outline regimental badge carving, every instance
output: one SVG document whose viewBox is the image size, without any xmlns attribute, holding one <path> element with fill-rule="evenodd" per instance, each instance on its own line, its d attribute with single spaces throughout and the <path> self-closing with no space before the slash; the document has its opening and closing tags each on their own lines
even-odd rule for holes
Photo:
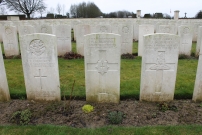
<svg viewBox="0 0 202 135">
<path fill-rule="evenodd" d="M 44 52 L 46 49 L 45 45 L 44 45 L 43 41 L 42 41 L 38 39 L 33 39 L 35 40 L 32 40 L 30 44 L 29 49 L 31 53 L 37 56 L 39 56 L 44 53 Z"/>
<path fill-rule="evenodd" d="M 5 31 L 6 35 L 10 35 L 12 32 L 12 30 L 10 28 L 6 28 Z"/>
<path fill-rule="evenodd" d="M 188 27 L 185 27 L 183 30 L 183 34 L 189 34 L 189 30 L 190 31 Z"/>
<path fill-rule="evenodd" d="M 122 29 L 122 32 L 126 34 L 129 33 L 129 28 L 126 26 L 125 25 Z"/>
<path fill-rule="evenodd" d="M 101 73 L 99 74 L 104 75 L 106 73 L 107 73 L 109 66 L 106 64 L 109 63 L 105 60 L 99 60 L 96 67 L 98 71 L 98 73 Z"/>
</svg>

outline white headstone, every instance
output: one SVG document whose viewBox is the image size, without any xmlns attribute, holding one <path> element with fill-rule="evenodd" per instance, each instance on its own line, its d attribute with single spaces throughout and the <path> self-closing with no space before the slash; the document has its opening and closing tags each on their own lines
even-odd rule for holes
<svg viewBox="0 0 202 135">
<path fill-rule="evenodd" d="M 133 23 L 133 39 L 136 41 L 138 41 L 139 35 L 139 25 L 143 24 L 142 23 L 142 20 L 138 19 L 134 21 L 136 22 Z"/>
<path fill-rule="evenodd" d="M 10 21 L 19 21 L 19 19 L 20 21 L 19 16 L 7 16 L 7 20 Z"/>
<path fill-rule="evenodd" d="M 121 35 L 121 54 L 125 54 L 129 53 L 132 54 L 133 46 L 133 27 L 132 23 L 128 22 L 130 23 L 124 23 L 122 24 Z"/>
<path fill-rule="evenodd" d="M 18 44 L 17 35 L 16 27 L 10 26 L 5 26 L 3 29 L 3 36 L 4 52 L 6 57 L 12 56 L 19 55 L 19 48 Z"/>
<path fill-rule="evenodd" d="M 192 28 L 189 26 L 179 26 L 178 29 L 178 34 L 180 37 L 180 43 L 179 50 L 179 54 L 189 55 L 189 56 L 191 55 L 192 41 L 192 34 L 193 36 Z"/>
<path fill-rule="evenodd" d="M 202 27 L 201 25 L 198 29 L 198 37 L 197 35 L 198 39 L 197 37 L 196 50 L 196 56 L 198 56 L 200 51 L 200 48 L 202 44 Z"/>
<path fill-rule="evenodd" d="M 3 33 L 4 27 L 3 23 L 0 23 L 0 42 L 3 42 Z"/>
<path fill-rule="evenodd" d="M 166 21 L 166 22 L 162 20 L 156 19 L 155 21 L 154 19 L 155 31 L 157 34 L 159 32 L 160 34 L 159 30 L 160 32 L 160 26 L 163 25 L 168 25 L 168 21 Z"/>
<path fill-rule="evenodd" d="M 112 22 L 111 27 L 111 33 L 120 34 L 121 34 L 122 25 L 118 22 Z"/>
<path fill-rule="evenodd" d="M 120 53 L 121 49 L 120 42 L 120 35 L 114 34 L 90 34 L 85 36 L 85 43 L 84 47 L 85 51 L 85 71 L 86 93 L 86 100 L 90 102 L 107 102 L 118 103 L 120 99 Z"/>
<path fill-rule="evenodd" d="M 35 33 L 35 30 L 33 26 L 29 25 L 24 25 L 26 26 L 19 26 L 18 30 L 19 28 L 19 36 L 28 35 L 26 34 L 31 34 Z"/>
<path fill-rule="evenodd" d="M 179 12 L 181 11 L 177 10 L 175 11 L 174 12 L 174 20 L 178 20 L 179 18 Z"/>
<path fill-rule="evenodd" d="M 52 26 L 50 25 L 42 24 L 40 27 L 40 31 L 39 29 L 40 33 L 51 34 L 53 33 Z"/>
<path fill-rule="evenodd" d="M 0 49 L 0 101 L 8 101 L 10 98 L 9 90 L 8 85 L 6 74 L 4 65 L 4 61 L 3 60 L 1 46 Z"/>
<path fill-rule="evenodd" d="M 72 48 L 71 41 L 71 27 L 67 25 L 57 25 L 53 28 L 55 28 L 54 32 L 57 38 L 57 46 L 58 56 L 63 56 L 65 53 L 70 52 L 71 52 Z"/>
<path fill-rule="evenodd" d="M 175 26 L 173 25 L 160 25 L 158 30 L 157 33 L 164 33 L 173 34 L 177 34 L 177 31 Z"/>
<path fill-rule="evenodd" d="M 137 20 L 138 19 L 140 19 L 141 15 L 141 10 L 137 10 L 136 13 Z"/>
<path fill-rule="evenodd" d="M 33 26 L 35 30 L 36 33 L 40 33 L 41 31 L 41 29 L 39 29 L 40 23 L 39 21 L 33 20 L 29 20 L 29 25 Z"/>
<path fill-rule="evenodd" d="M 77 37 L 76 43 L 76 47 L 77 53 L 83 56 L 84 56 L 84 41 L 85 43 L 84 39 L 84 35 L 90 34 L 91 33 L 90 26 L 91 25 L 77 25 L 76 31 L 77 29 L 76 35 L 77 33 L 76 37 Z"/>
<path fill-rule="evenodd" d="M 202 27 L 202 23 L 194 23 L 194 22 L 190 24 L 193 28 L 193 36 L 192 40 L 195 41 L 197 41 L 198 37 L 198 30 L 201 25 Z"/>
<path fill-rule="evenodd" d="M 152 25 L 139 25 L 139 33 L 138 48 L 138 56 L 142 56 L 143 54 L 143 47 L 144 49 L 143 40 L 143 36 L 147 34 L 154 34 L 154 26 Z"/>
<path fill-rule="evenodd" d="M 194 88 L 193 97 L 192 99 L 195 101 L 202 101 L 202 53 L 200 50 L 199 55 L 199 57 L 197 70 L 195 84 Z M 200 48 L 201 51 L 202 47 L 202 45 Z"/>
<path fill-rule="evenodd" d="M 111 26 L 109 25 L 97 25 L 95 31 L 92 31 L 92 33 L 111 33 Z"/>
<path fill-rule="evenodd" d="M 178 61 L 178 47 L 180 43 L 180 37 L 176 35 L 168 34 L 154 34 L 152 35 L 145 35 L 144 38 L 144 54 L 142 57 L 141 79 L 140 94 L 140 100 L 151 101 L 166 101 L 173 100 L 175 87 L 176 76 Z"/>
<path fill-rule="evenodd" d="M 33 34 L 27 35 L 20 37 L 21 50 L 22 58 L 23 70 L 24 74 L 25 82 L 27 97 L 29 100 L 50 101 L 59 101 L 61 97 L 60 96 L 60 88 L 59 77 L 58 66 L 57 47 L 56 36 L 54 35 L 46 34 L 42 34 L 36 33 L 38 34 Z"/>
</svg>

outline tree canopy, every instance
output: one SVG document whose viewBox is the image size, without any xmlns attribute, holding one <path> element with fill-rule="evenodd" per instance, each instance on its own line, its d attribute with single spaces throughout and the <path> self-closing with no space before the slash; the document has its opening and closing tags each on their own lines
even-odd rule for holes
<svg viewBox="0 0 202 135">
<path fill-rule="evenodd" d="M 102 13 L 98 7 L 92 2 L 87 2 L 89 3 L 83 2 L 76 5 L 76 4 L 71 5 L 70 8 L 70 13 L 72 17 L 79 18 L 93 18 L 98 17 L 102 15 Z"/>
<path fill-rule="evenodd" d="M 201 10 L 198 12 L 197 13 L 195 16 L 195 18 L 202 18 L 202 10 Z"/>
<path fill-rule="evenodd" d="M 4 0 L 4 4 L 6 5 L 8 9 L 15 12 L 19 12 L 23 13 L 27 15 L 27 19 L 28 17 L 30 20 L 30 15 L 36 12 L 40 12 L 40 10 L 45 10 L 46 8 L 45 4 L 44 4 L 43 0 Z"/>
</svg>

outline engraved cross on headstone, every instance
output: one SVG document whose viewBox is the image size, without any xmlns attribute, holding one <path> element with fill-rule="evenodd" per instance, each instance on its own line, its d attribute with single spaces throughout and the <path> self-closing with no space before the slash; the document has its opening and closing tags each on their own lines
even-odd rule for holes
<svg viewBox="0 0 202 135">
<path fill-rule="evenodd" d="M 97 63 L 87 63 L 87 71 L 90 72 L 98 72 L 99 74 L 100 89 L 99 92 L 101 94 L 107 94 L 105 86 L 106 82 L 106 76 L 107 72 L 118 71 L 118 63 L 110 63 L 107 61 L 106 54 L 106 50 L 99 50 L 99 61 L 98 59 Z"/>
<path fill-rule="evenodd" d="M 150 65 L 152 66 L 148 67 L 150 68 L 146 70 L 148 71 L 155 70 L 156 72 L 156 76 L 155 81 L 156 81 L 155 85 L 156 89 L 155 87 L 155 93 L 161 93 L 162 89 L 163 81 L 163 74 L 164 70 L 172 70 L 172 68 L 175 63 L 166 63 L 165 58 L 165 51 L 158 51 L 157 54 L 158 52 L 157 58 L 157 62 L 158 63 L 154 64 L 151 65 L 151 63 L 145 63 Z"/>
<path fill-rule="evenodd" d="M 41 75 L 41 69 L 39 69 L 39 75 L 38 76 L 34 76 L 35 78 L 39 78 L 40 80 L 40 84 L 41 90 L 43 90 L 42 83 L 42 78 L 47 78 L 47 76 L 45 76 Z"/>
</svg>

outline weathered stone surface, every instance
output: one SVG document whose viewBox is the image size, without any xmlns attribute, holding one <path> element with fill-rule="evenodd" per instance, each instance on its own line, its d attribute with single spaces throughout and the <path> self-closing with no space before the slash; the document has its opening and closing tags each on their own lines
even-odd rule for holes
<svg viewBox="0 0 202 135">
<path fill-rule="evenodd" d="M 111 33 L 111 26 L 109 25 L 97 25 L 95 31 L 92 33 Z"/>
<path fill-rule="evenodd" d="M 142 57 L 141 79 L 140 94 L 140 100 L 143 101 L 143 100 L 148 101 L 168 101 L 173 100 L 175 87 L 176 76 L 178 61 L 178 51 L 179 53 L 178 47 L 180 43 L 180 37 L 176 35 L 168 34 L 153 34 L 151 35 L 145 35 L 144 38 L 144 54 Z"/>
<path fill-rule="evenodd" d="M 60 88 L 59 77 L 58 66 L 57 47 L 56 36 L 54 35 L 46 34 L 42 34 L 36 33 L 38 34 L 33 34 L 27 35 L 20 37 L 21 50 L 23 69 L 24 74 L 25 82 L 27 97 L 29 100 L 50 101 L 59 101 L 61 97 L 60 96 Z"/>
<path fill-rule="evenodd" d="M 175 11 L 174 12 L 174 20 L 178 20 L 179 18 L 179 12 L 181 11 L 177 10 Z"/>
<path fill-rule="evenodd" d="M 201 25 L 198 29 L 197 43 L 196 46 L 196 56 L 198 56 L 200 51 L 200 48 L 202 44 L 202 27 Z"/>
<path fill-rule="evenodd" d="M 192 41 L 197 41 L 198 37 L 198 30 L 201 25 L 202 27 L 202 22 L 198 23 L 200 22 L 194 22 L 194 21 L 190 23 L 190 26 L 192 26 L 193 32 L 193 36 Z"/>
<path fill-rule="evenodd" d="M 1 46 L 0 49 L 0 101 L 8 101 L 10 98 L 9 90 L 8 85 L 6 74 L 4 65 L 4 61 L 3 60 Z"/>
<path fill-rule="evenodd" d="M 143 54 L 143 46 L 144 48 L 143 41 L 143 36 L 147 34 L 153 34 L 154 32 L 154 26 L 152 25 L 139 25 L 139 33 L 138 48 L 138 56 L 142 56 Z"/>
<path fill-rule="evenodd" d="M 160 25 L 158 30 L 157 33 L 164 33 L 173 34 L 177 34 L 177 30 L 175 26 L 173 25 Z"/>
<path fill-rule="evenodd" d="M 52 34 L 53 33 L 53 29 L 51 25 L 43 24 L 39 27 L 39 32 L 41 33 L 48 34 Z"/>
<path fill-rule="evenodd" d="M 200 50 L 199 55 L 199 57 L 197 70 L 195 83 L 193 97 L 192 99 L 195 101 L 202 101 L 202 53 Z M 202 47 L 202 45 L 200 48 L 201 51 Z"/>
<path fill-rule="evenodd" d="M 120 34 L 121 36 L 122 25 L 120 23 L 113 21 L 111 24 L 111 33 Z"/>
<path fill-rule="evenodd" d="M 121 49 L 120 40 L 120 35 L 112 34 L 90 34 L 85 36 L 85 43 L 84 47 L 85 51 L 85 71 L 86 93 L 86 100 L 89 102 L 107 102 L 118 103 L 120 99 L 120 53 Z"/>
<path fill-rule="evenodd" d="M 7 16 L 7 20 L 12 21 L 19 21 L 19 19 L 20 21 L 19 16 Z"/>
<path fill-rule="evenodd" d="M 4 48 L 5 56 L 7 57 L 12 56 L 19 55 L 19 49 L 18 45 L 17 34 L 16 27 L 10 26 L 4 26 L 3 31 L 3 38 Z"/>
<path fill-rule="evenodd" d="M 76 31 L 77 29 L 76 35 L 77 33 L 76 38 L 77 36 L 76 45 L 77 53 L 83 56 L 84 56 L 84 41 L 85 43 L 84 39 L 84 35 L 90 34 L 91 32 L 90 25 L 77 25 Z"/>
<path fill-rule="evenodd" d="M 29 25 L 24 25 L 26 26 L 19 26 L 18 31 L 19 29 L 19 36 L 28 35 L 26 34 L 31 34 L 35 33 L 35 30 L 33 26 Z"/>
<path fill-rule="evenodd" d="M 121 54 L 125 54 L 128 53 L 132 54 L 133 44 L 133 24 L 130 22 L 126 22 L 122 24 L 121 35 Z"/>
<path fill-rule="evenodd" d="M 55 28 L 54 33 L 56 35 L 57 39 L 57 46 L 58 56 L 63 56 L 65 53 L 70 52 L 71 52 L 72 48 L 71 39 L 71 27 L 67 25 L 57 25 L 53 28 Z"/>
<path fill-rule="evenodd" d="M 179 54 L 189 55 L 190 57 L 191 53 L 192 43 L 192 38 L 193 32 L 191 27 L 189 26 L 179 26 L 178 29 L 178 34 L 180 37 L 180 43 L 179 50 Z"/>
</svg>

